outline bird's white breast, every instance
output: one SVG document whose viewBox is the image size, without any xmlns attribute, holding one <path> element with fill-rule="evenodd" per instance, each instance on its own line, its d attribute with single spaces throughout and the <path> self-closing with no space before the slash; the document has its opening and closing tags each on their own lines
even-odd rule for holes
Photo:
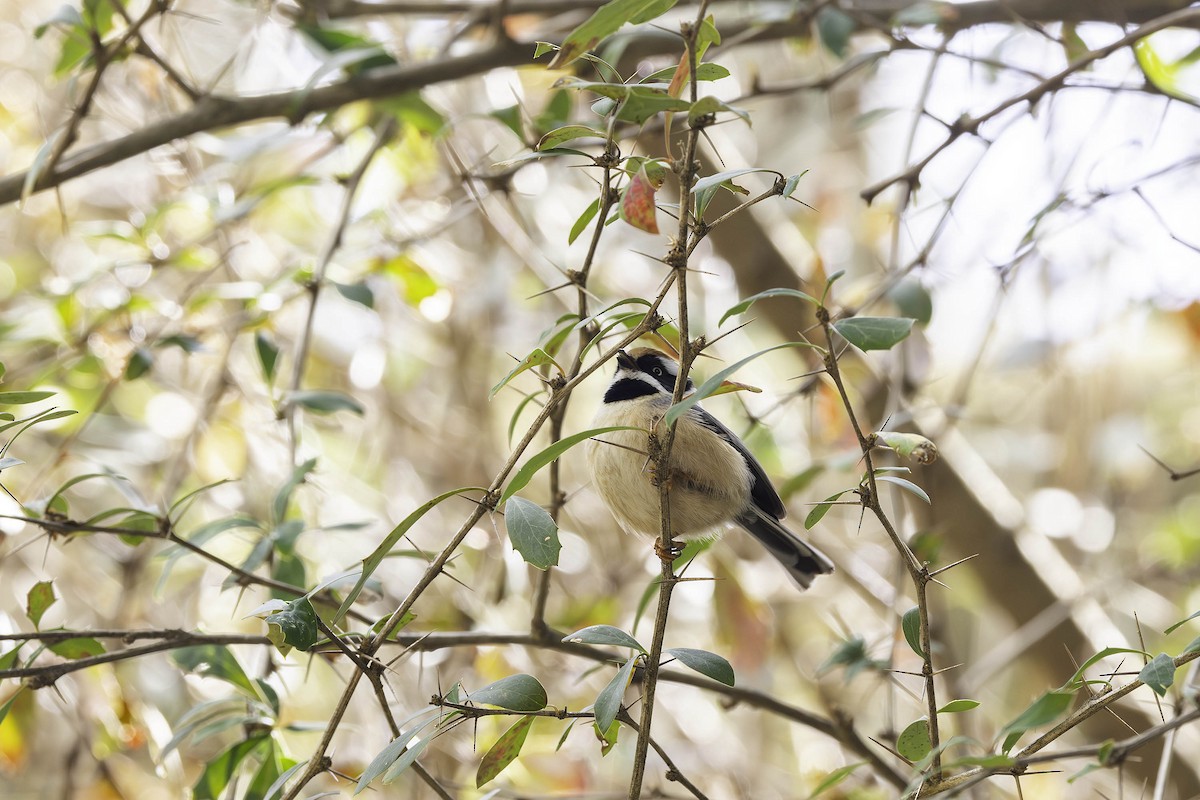
<svg viewBox="0 0 1200 800">
<path fill-rule="evenodd" d="M 659 487 L 652 480 L 652 462 L 648 453 L 648 432 L 655 429 L 670 402 L 666 395 L 654 395 L 625 401 L 602 404 L 594 422 L 596 427 L 623 425 L 634 426 L 641 430 L 609 432 L 589 441 L 586 446 L 588 462 L 596 488 L 624 529 L 630 532 L 658 536 L 661 526 Z M 685 416 L 680 419 L 672 449 L 670 484 L 670 514 L 673 533 L 678 538 L 696 538 L 719 533 L 719 528 L 741 512 L 749 503 L 751 475 L 742 455 L 716 433 Z"/>
</svg>

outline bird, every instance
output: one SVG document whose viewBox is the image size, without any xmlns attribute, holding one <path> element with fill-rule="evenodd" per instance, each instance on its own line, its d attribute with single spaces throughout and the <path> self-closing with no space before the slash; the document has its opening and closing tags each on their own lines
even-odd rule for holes
<svg viewBox="0 0 1200 800">
<path fill-rule="evenodd" d="M 832 560 L 782 525 L 787 510 L 760 463 L 729 428 L 695 403 L 678 421 L 667 474 L 672 538 L 686 540 L 717 538 L 731 521 L 747 531 L 779 561 L 800 589 L 807 589 L 816 577 L 834 572 Z M 661 421 L 671 405 L 680 365 L 674 358 L 650 346 L 616 352 L 617 368 L 595 416 L 594 427 L 628 426 L 637 430 L 615 430 L 587 440 L 586 456 L 595 488 L 625 532 L 658 537 L 661 529 L 661 508 L 659 488 L 650 451 L 650 433 L 666 433 Z M 685 396 L 695 390 L 690 377 L 685 382 Z"/>
</svg>

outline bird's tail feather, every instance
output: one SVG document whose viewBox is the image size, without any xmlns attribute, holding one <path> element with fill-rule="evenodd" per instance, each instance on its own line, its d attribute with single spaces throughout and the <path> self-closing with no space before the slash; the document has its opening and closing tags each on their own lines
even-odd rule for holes
<svg viewBox="0 0 1200 800">
<path fill-rule="evenodd" d="M 784 526 L 779 520 L 752 506 L 736 521 L 760 542 L 784 567 L 792 579 L 803 589 L 808 588 L 817 576 L 834 572 L 834 566 L 830 559 L 816 548 L 806 543 Z"/>
</svg>

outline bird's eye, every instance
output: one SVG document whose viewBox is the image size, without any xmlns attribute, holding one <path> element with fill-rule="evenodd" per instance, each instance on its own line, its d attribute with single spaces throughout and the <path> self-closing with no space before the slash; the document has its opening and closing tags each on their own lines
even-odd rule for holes
<svg viewBox="0 0 1200 800">
<path fill-rule="evenodd" d="M 664 375 L 662 367 L 653 367 L 652 373 L 656 376 L 660 376 Z"/>
</svg>

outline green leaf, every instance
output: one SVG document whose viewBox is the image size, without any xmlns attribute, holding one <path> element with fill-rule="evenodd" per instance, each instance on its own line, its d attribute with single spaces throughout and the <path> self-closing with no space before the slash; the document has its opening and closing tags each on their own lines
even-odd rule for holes
<svg viewBox="0 0 1200 800">
<path fill-rule="evenodd" d="M 932 316 L 932 299 L 928 291 L 920 281 L 912 276 L 908 276 L 895 285 L 888 293 L 889 298 L 895 303 L 902 316 L 914 318 L 919 324 L 928 325 Z"/>
<path fill-rule="evenodd" d="M 275 374 L 280 350 L 265 332 L 259 330 L 255 335 L 255 349 L 267 384 L 272 384 Z"/>
<path fill-rule="evenodd" d="M 375 550 L 363 560 L 363 568 L 358 580 L 343 601 L 330 623 L 331 626 L 336 626 L 357 599 L 366 583 L 377 568 L 412 526 L 432 508 L 448 498 L 470 491 L 478 491 L 486 494 L 487 490 L 479 487 L 462 487 L 444 493 L 427 502 L 410 514 L 389 533 Z"/>
<path fill-rule="evenodd" d="M 503 678 L 469 694 L 469 698 L 473 703 L 497 706 L 511 711 L 524 712 L 540 711 L 547 706 L 548 700 L 545 689 L 536 678 L 527 674 L 518 674 Z"/>
<path fill-rule="evenodd" d="M 780 176 L 777 171 L 766 168 L 739 168 L 718 173 L 696 180 L 691 189 L 691 193 L 697 194 L 709 189 L 714 189 L 741 176 L 754 173 L 769 173 Z"/>
<path fill-rule="evenodd" d="M 991 754 L 983 756 L 965 756 L 955 759 L 953 763 L 956 765 L 975 766 L 987 768 L 1006 768 L 1014 765 L 1014 759 L 1008 756 L 995 754 Z"/>
<path fill-rule="evenodd" d="M 1198 638 L 1193 639 L 1185 649 L 1184 649 L 1182 654 L 1191 654 L 1189 653 L 1200 651 L 1200 636 L 1196 637 Z"/>
<path fill-rule="evenodd" d="M 628 659 L 597 697 L 594 707 L 596 724 L 601 731 L 608 731 L 612 725 L 620 709 L 624 694 L 630 682 L 637 660 L 642 657 L 639 653 Z"/>
<path fill-rule="evenodd" d="M 46 610 L 54 604 L 57 599 L 54 592 L 52 581 L 41 581 L 33 585 L 27 593 L 26 604 L 26 610 L 27 616 L 37 629 Z"/>
<path fill-rule="evenodd" d="M 535 401 L 545 393 L 540 391 L 525 395 L 514 411 L 510 419 L 507 435 L 508 444 L 511 446 L 511 441 L 517 425 L 523 412 L 528 404 Z"/>
<path fill-rule="evenodd" d="M 928 503 L 932 502 L 926 492 L 913 482 L 906 479 L 890 475 L 882 475 L 876 477 L 876 481 L 891 483 L 898 486 Z"/>
<path fill-rule="evenodd" d="M 923 660 L 926 656 L 921 648 L 920 635 L 920 615 L 919 608 L 915 606 L 904 613 L 901 620 L 902 631 L 906 640 L 911 648 Z"/>
<path fill-rule="evenodd" d="M 937 713 L 958 713 L 971 710 L 979 706 L 981 702 L 971 699 L 956 699 L 947 703 L 939 709 Z"/>
<path fill-rule="evenodd" d="M 665 651 L 686 666 L 695 671 L 718 682 L 731 687 L 735 686 L 735 675 L 732 666 L 728 660 L 717 654 L 700 649 L 686 648 L 672 648 Z"/>
<path fill-rule="evenodd" d="M 283 609 L 266 617 L 265 621 L 270 626 L 268 637 L 279 650 L 286 654 L 288 648 L 292 647 L 306 652 L 316 644 L 318 630 L 317 615 L 308 597 L 304 596 L 285 604 Z"/>
<path fill-rule="evenodd" d="M 446 118 L 426 100 L 419 91 L 408 91 L 396 97 L 376 102 L 408 127 L 427 136 L 436 136 L 446 131 L 447 123 Z"/>
<path fill-rule="evenodd" d="M 419 740 L 398 757 L 391 765 L 382 778 L 383 784 L 389 784 L 395 780 L 416 761 L 433 740 L 433 735 Z"/>
<path fill-rule="evenodd" d="M 809 530 L 819 522 L 828 512 L 832 507 L 832 505 L 840 499 L 842 495 L 851 490 L 842 490 L 830 496 L 813 507 L 805 518 L 804 525 L 805 529 Z"/>
<path fill-rule="evenodd" d="M 562 373 L 562 368 L 543 348 L 536 348 L 523 359 L 489 391 L 489 400 L 493 399 L 496 394 L 516 376 L 528 370 L 552 363 Z"/>
<path fill-rule="evenodd" d="M 1002 752 L 1007 754 L 1026 731 L 1053 722 L 1067 712 L 1074 698 L 1074 692 L 1052 691 L 1044 694 L 1036 700 L 1015 719 L 1006 725 L 1001 732 L 1003 739 Z"/>
<path fill-rule="evenodd" d="M 128 381 L 136 380 L 146 374 L 151 368 L 153 364 L 153 354 L 148 348 L 140 347 L 134 350 L 127 363 L 123 378 Z"/>
<path fill-rule="evenodd" d="M 550 131 L 541 138 L 535 148 L 539 151 L 556 147 L 566 142 L 581 138 L 593 138 L 606 139 L 606 133 L 586 125 L 573 124 L 560 127 Z"/>
<path fill-rule="evenodd" d="M 920 434 L 891 431 L 879 431 L 874 434 L 878 440 L 904 458 L 912 458 L 922 464 L 930 464 L 938 458 L 938 452 L 936 446 L 928 439 Z"/>
<path fill-rule="evenodd" d="M 780 196 L 784 198 L 790 198 L 795 191 L 801 178 L 808 173 L 808 169 L 803 172 L 789 176 L 785 181 Z"/>
<path fill-rule="evenodd" d="M 667 112 L 687 111 L 692 106 L 688 101 L 671 96 L 665 89 L 653 86 L 638 85 L 631 87 L 617 107 L 616 119 L 640 125 L 658 113 Z"/>
<path fill-rule="evenodd" d="M 549 65 L 549 69 L 561 69 L 593 49 L 627 23 L 640 24 L 663 14 L 675 4 L 676 0 L 611 0 L 598 9 L 585 21 L 568 34 Z"/>
<path fill-rule="evenodd" d="M 1164 633 L 1169 635 L 1182 626 L 1193 619 L 1200 617 L 1200 611 L 1196 611 L 1196 612 L 1185 618 L 1171 625 L 1165 629 Z"/>
<path fill-rule="evenodd" d="M 1195 103 L 1196 98 L 1181 89 L 1179 80 L 1180 62 L 1166 63 L 1154 48 L 1148 36 L 1137 41 L 1134 45 L 1134 51 L 1137 63 L 1149 83 L 1168 96 Z"/>
<path fill-rule="evenodd" d="M 541 570 L 557 565 L 561 547 L 557 526 L 551 515 L 539 505 L 518 496 L 514 496 L 508 500 L 505 506 L 505 524 L 511 544 L 527 563 Z"/>
<path fill-rule="evenodd" d="M 344 410 L 362 416 L 365 412 L 364 406 L 356 400 L 340 392 L 320 390 L 300 390 L 287 393 L 287 400 L 289 404 L 297 405 L 317 413 L 326 414 Z"/>
<path fill-rule="evenodd" d="M 1147 663 L 1138 675 L 1138 679 L 1148 686 L 1159 696 L 1165 696 L 1167 690 L 1174 682 L 1174 676 L 1176 668 L 1172 657 L 1164 653 L 1160 653 Z"/>
<path fill-rule="evenodd" d="M 592 202 L 578 218 L 572 227 L 568 239 L 568 244 L 572 244 L 587 228 L 598 212 L 600 203 L 600 198 L 596 198 Z"/>
<path fill-rule="evenodd" d="M 18 690 L 2 704 L 0 704 L 0 724 L 2 724 L 7 716 L 12 707 L 27 687 L 23 685 L 16 689 Z"/>
<path fill-rule="evenodd" d="M 503 161 L 497 162 L 492 165 L 497 169 L 507 169 L 521 163 L 537 160 L 549 157 L 555 157 L 569 155 L 576 155 L 584 157 L 594 162 L 594 158 L 585 152 L 573 148 L 549 148 L 539 151 L 525 153 Z"/>
<path fill-rule="evenodd" d="M 0 655 L 0 670 L 5 670 L 13 668 L 17 662 L 17 660 L 22 644 L 18 643 L 10 650 Z"/>
<path fill-rule="evenodd" d="M 243 760 L 261 746 L 270 742 L 269 736 L 262 735 L 246 739 L 228 748 L 207 764 L 202 774 L 193 789 L 193 800 L 217 800 L 223 796 L 228 785 L 236 773 L 239 766 Z"/>
<path fill-rule="evenodd" d="M 1105 768 L 1104 764 L 1097 761 L 1088 764 L 1076 772 L 1067 779 L 1068 784 L 1072 784 L 1083 777 L 1092 772 Z"/>
<path fill-rule="evenodd" d="M 374 309 L 374 293 L 372 289 L 364 283 L 348 284 L 333 282 L 335 289 L 346 299 L 359 304 L 369 309 Z"/>
<path fill-rule="evenodd" d="M 798 290 L 787 288 L 774 288 L 756 294 L 743 300 L 726 311 L 720 319 L 718 325 L 722 324 L 730 317 L 744 313 L 755 303 L 759 300 L 771 297 L 783 296 L 796 298 L 814 305 L 819 305 L 817 300 L 807 293 Z"/>
<path fill-rule="evenodd" d="M 503 503 L 527 485 L 539 471 L 578 443 L 598 435 L 619 430 L 640 430 L 639 428 L 627 426 L 611 426 L 586 430 L 563 438 L 533 456 L 515 473 L 501 495 L 499 502 Z"/>
<path fill-rule="evenodd" d="M 848 342 L 864 351 L 890 349 L 908 336 L 915 320 L 909 318 L 873 317 L 853 317 L 834 321 L 833 328 Z"/>
<path fill-rule="evenodd" d="M 897 738 L 896 749 L 899 754 L 910 761 L 919 761 L 931 752 L 932 746 L 928 722 L 924 717 L 913 722 L 902 731 Z"/>
<path fill-rule="evenodd" d="M 826 5 L 817 13 L 817 26 L 818 36 L 825 47 L 838 58 L 844 58 L 850 38 L 857 26 L 853 18 L 835 7 Z"/>
<path fill-rule="evenodd" d="M 272 506 L 273 518 L 276 523 L 280 523 L 285 519 L 292 495 L 295 489 L 304 482 L 309 474 L 314 470 L 318 460 L 314 457 L 297 466 L 287 480 L 276 493 Z"/>
<path fill-rule="evenodd" d="M 71 660 L 76 660 L 104 654 L 106 651 L 104 647 L 98 640 L 88 637 L 77 637 L 56 642 L 47 645 L 48 649 L 61 657 Z"/>
<path fill-rule="evenodd" d="M 600 624 L 589 626 L 563 637 L 562 642 L 578 643 L 626 647 L 632 648 L 642 653 L 647 652 L 643 646 L 634 638 L 624 631 L 613 626 Z"/>
<path fill-rule="evenodd" d="M 155 346 L 161 348 L 172 347 L 176 347 L 189 354 L 201 352 L 205 349 L 203 344 L 197 337 L 187 335 L 180 334 L 165 337 L 156 342 Z"/>
<path fill-rule="evenodd" d="M 274 794 L 272 790 L 286 767 L 293 764 L 292 759 L 285 759 L 273 740 L 268 739 L 261 754 L 262 761 L 260 766 L 253 776 L 246 790 L 243 800 L 270 800 Z"/>
<path fill-rule="evenodd" d="M 808 797 L 808 800 L 812 800 L 842 782 L 866 762 L 857 762 L 837 769 L 829 773 Z"/>
<path fill-rule="evenodd" d="M 769 352 L 783 348 L 796 347 L 816 347 L 806 342 L 788 342 L 766 348 L 742 359 L 730 366 L 717 372 L 708 379 L 683 400 L 669 408 L 664 417 L 664 424 L 669 426 L 682 416 L 703 399 L 713 394 L 721 385 L 728 378 L 748 363 Z"/>
<path fill-rule="evenodd" d="M 249 678 L 231 651 L 223 645 L 206 644 L 183 648 L 173 651 L 172 659 L 181 669 L 199 675 L 217 678 L 245 691 L 248 695 L 257 699 L 262 699 L 261 687 Z"/>
<path fill-rule="evenodd" d="M 749 125 L 751 121 L 749 113 L 743 109 L 729 105 L 714 96 L 710 95 L 698 100 L 688 109 L 688 123 L 694 125 L 698 119 L 706 115 L 722 112 L 733 113 Z"/>
<path fill-rule="evenodd" d="M 431 724 L 438 721 L 438 717 L 434 716 L 421 723 L 401 733 L 398 737 L 387 745 L 371 762 L 361 775 L 354 790 L 355 796 L 363 791 L 374 779 L 382 774 L 392 766 L 410 749 L 409 745 L 415 737 Z M 424 714 L 429 713 L 430 709 L 422 709 L 399 724 L 405 725 Z"/>
<path fill-rule="evenodd" d="M 716 81 L 730 76 L 731 72 L 724 66 L 709 62 L 697 65 L 696 76 L 699 81 Z M 669 82 L 678 69 L 678 64 L 654 72 L 642 79 L 642 83 Z"/>
<path fill-rule="evenodd" d="M 535 718 L 528 716 L 520 719 L 501 735 L 484 756 L 477 771 L 476 785 L 479 789 L 495 778 L 518 756 Z"/>
<path fill-rule="evenodd" d="M 48 398 L 54 395 L 54 391 L 20 391 L 16 392 L 0 392 L 0 405 L 14 405 L 34 403 Z"/>
<path fill-rule="evenodd" d="M 1126 654 L 1132 654 L 1147 658 L 1151 657 L 1146 652 L 1136 649 L 1117 647 L 1108 647 L 1092 656 L 1081 664 L 1073 675 L 1058 691 L 1063 692 L 1074 691 L 1084 686 L 1081 680 L 1086 670 L 1101 660 L 1113 655 Z"/>
<path fill-rule="evenodd" d="M 840 643 L 833 652 L 820 666 L 817 673 L 820 677 L 838 666 L 845 667 L 846 671 L 845 679 L 847 684 L 851 681 L 860 673 L 867 670 L 883 672 L 891 667 L 887 662 L 870 657 L 865 641 L 860 635 L 855 635 Z"/>
</svg>

